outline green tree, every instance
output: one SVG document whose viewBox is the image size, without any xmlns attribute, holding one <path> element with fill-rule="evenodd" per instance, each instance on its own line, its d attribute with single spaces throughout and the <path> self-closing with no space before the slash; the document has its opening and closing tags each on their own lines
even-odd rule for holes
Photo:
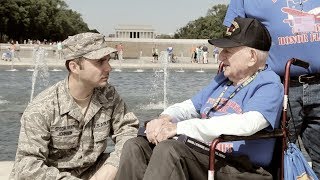
<svg viewBox="0 0 320 180">
<path fill-rule="evenodd" d="M 67 36 L 86 31 L 90 31 L 87 25 L 83 20 L 80 14 L 74 11 L 70 10 L 64 0 L 27 0 L 29 1 L 21 0 L 0 0 L 0 41 L 4 35 L 8 36 L 11 39 L 17 39 L 21 40 L 26 39 L 35 39 L 42 40 L 46 39 L 55 41 L 65 39 Z"/>
<path fill-rule="evenodd" d="M 181 39 L 206 39 L 222 37 L 224 32 L 226 28 L 223 25 L 223 20 L 225 16 L 227 9 L 227 5 L 221 4 L 214 6 L 208 10 L 207 14 L 205 17 L 201 17 L 193 21 L 191 21 L 185 26 L 177 30 L 178 31 L 174 34 L 174 38 Z"/>
</svg>

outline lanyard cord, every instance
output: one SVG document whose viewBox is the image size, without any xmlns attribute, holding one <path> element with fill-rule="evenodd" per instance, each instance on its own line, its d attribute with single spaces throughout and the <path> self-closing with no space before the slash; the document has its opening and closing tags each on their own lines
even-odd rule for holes
<svg viewBox="0 0 320 180">
<path fill-rule="evenodd" d="M 225 103 L 229 100 L 233 98 L 236 94 L 237 93 L 246 86 L 254 80 L 259 72 L 263 71 L 265 69 L 260 69 L 251 76 L 244 82 L 235 89 L 237 90 L 234 90 L 224 103 Z M 227 85 L 224 89 L 220 94 L 213 105 L 212 106 L 212 107 L 205 112 L 204 113 L 205 117 L 208 118 L 209 118 L 209 115 L 210 111 L 215 110 L 219 104 L 223 96 L 226 92 L 229 87 L 231 86 L 232 82 L 229 80 L 226 85 Z"/>
</svg>

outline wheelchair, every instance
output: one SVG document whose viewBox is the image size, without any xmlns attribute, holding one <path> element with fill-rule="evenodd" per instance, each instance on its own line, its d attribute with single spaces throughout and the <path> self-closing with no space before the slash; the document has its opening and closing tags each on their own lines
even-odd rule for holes
<svg viewBox="0 0 320 180">
<path fill-rule="evenodd" d="M 265 130 L 262 130 L 250 136 L 242 136 L 222 135 L 217 138 L 213 140 L 210 146 L 209 157 L 209 161 L 208 180 L 214 180 L 215 172 L 215 165 L 216 155 L 219 155 L 219 153 L 216 149 L 218 144 L 221 142 L 226 142 L 242 140 L 253 140 L 271 138 L 276 138 L 276 142 L 272 160 L 271 162 L 271 166 L 269 169 L 272 174 L 274 179 L 283 180 L 284 178 L 284 153 L 287 147 L 287 136 L 288 132 L 287 128 L 288 122 L 287 114 L 288 102 L 289 87 L 290 81 L 290 69 L 291 65 L 299 66 L 306 69 L 309 67 L 309 63 L 303 61 L 295 58 L 291 58 L 286 64 L 285 69 L 284 83 L 283 81 L 284 89 L 284 96 L 282 113 L 281 118 L 280 128 L 274 130 L 270 132 Z M 219 64 L 219 72 L 222 71 L 223 64 Z M 281 147 L 280 149 L 279 144 Z"/>
<path fill-rule="evenodd" d="M 271 131 L 262 130 L 250 136 L 240 136 L 226 135 L 222 135 L 212 141 L 210 146 L 204 143 L 192 138 L 188 137 L 184 135 L 178 135 L 173 138 L 184 143 L 191 148 L 201 153 L 209 155 L 208 180 L 214 180 L 215 176 L 215 168 L 216 156 L 220 157 L 225 158 L 225 154 L 217 149 L 217 145 L 222 142 L 226 142 L 242 140 L 252 140 L 272 138 L 276 139 L 275 147 L 270 167 L 266 169 L 269 170 L 273 176 L 273 179 L 284 180 L 284 153 L 287 147 L 287 137 L 288 129 L 287 131 L 288 120 L 287 116 L 288 102 L 289 87 L 290 79 L 290 69 L 291 65 L 299 66 L 306 69 L 309 67 L 309 63 L 295 58 L 291 58 L 286 64 L 285 69 L 285 73 L 283 85 L 284 85 L 284 96 L 282 113 L 281 117 L 280 128 L 275 129 Z M 144 123 L 144 127 L 140 127 L 138 132 L 138 136 L 145 136 L 145 127 L 148 121 Z M 218 73 L 222 71 L 223 65 L 224 64 L 220 63 Z"/>
</svg>

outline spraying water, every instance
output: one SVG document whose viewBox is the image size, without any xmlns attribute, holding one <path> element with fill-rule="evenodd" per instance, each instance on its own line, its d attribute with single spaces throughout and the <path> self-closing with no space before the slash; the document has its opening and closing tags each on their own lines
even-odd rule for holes
<svg viewBox="0 0 320 180">
<path fill-rule="evenodd" d="M 166 109 L 167 107 L 168 102 L 167 97 L 167 85 L 168 71 L 167 71 L 169 59 L 168 59 L 169 57 L 168 52 L 164 51 L 162 51 L 160 55 L 160 61 L 162 66 L 163 72 L 163 108 Z"/>
<path fill-rule="evenodd" d="M 142 70 L 143 61 L 140 56 L 139 63 L 139 68 L 134 72 L 144 72 L 143 68 Z"/>
<path fill-rule="evenodd" d="M 169 74 L 168 71 L 168 59 L 169 57 L 167 52 L 165 51 L 160 52 L 159 61 L 161 65 L 160 69 L 155 70 L 154 77 L 151 83 L 152 87 L 149 91 L 151 92 L 149 93 L 150 99 L 150 104 L 143 107 L 150 110 L 151 109 L 155 110 L 156 109 L 166 109 L 168 105 L 167 90 L 167 82 Z M 163 96 L 163 101 L 159 102 L 159 99 L 162 99 L 160 96 L 162 94 L 158 92 L 162 90 Z"/>
<path fill-rule="evenodd" d="M 117 60 L 119 61 L 119 68 L 114 69 L 115 72 L 122 72 L 122 59 Z"/>
<path fill-rule="evenodd" d="M 46 52 L 43 48 L 39 47 L 38 47 L 34 49 L 33 54 L 34 70 L 32 76 L 32 87 L 31 91 L 30 102 L 32 101 L 34 93 L 36 82 L 38 75 L 43 82 L 43 85 L 46 86 L 49 84 L 49 73 L 47 63 L 45 59 L 46 53 Z"/>
</svg>

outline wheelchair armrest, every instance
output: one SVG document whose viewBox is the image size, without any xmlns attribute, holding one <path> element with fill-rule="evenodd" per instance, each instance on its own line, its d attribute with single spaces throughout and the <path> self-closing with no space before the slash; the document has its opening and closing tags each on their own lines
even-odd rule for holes
<svg viewBox="0 0 320 180">
<path fill-rule="evenodd" d="M 265 130 L 262 130 L 250 136 L 242 136 L 226 135 L 222 135 L 212 141 L 210 148 L 209 163 L 209 172 L 208 170 L 209 176 L 213 176 L 211 175 L 214 174 L 214 166 L 216 150 L 216 146 L 221 142 L 235 141 L 242 140 L 248 140 L 265 139 L 270 138 L 283 137 L 284 135 L 283 130 L 281 129 L 275 129 L 275 130 L 270 132 Z"/>
<path fill-rule="evenodd" d="M 283 133 L 281 129 L 274 129 L 276 130 L 269 132 L 271 131 L 262 130 L 250 136 L 243 136 L 225 135 L 221 135 L 219 138 L 221 143 L 222 142 L 232 141 L 245 140 L 250 140 L 261 139 L 272 138 L 279 137 L 283 136 Z"/>
</svg>

